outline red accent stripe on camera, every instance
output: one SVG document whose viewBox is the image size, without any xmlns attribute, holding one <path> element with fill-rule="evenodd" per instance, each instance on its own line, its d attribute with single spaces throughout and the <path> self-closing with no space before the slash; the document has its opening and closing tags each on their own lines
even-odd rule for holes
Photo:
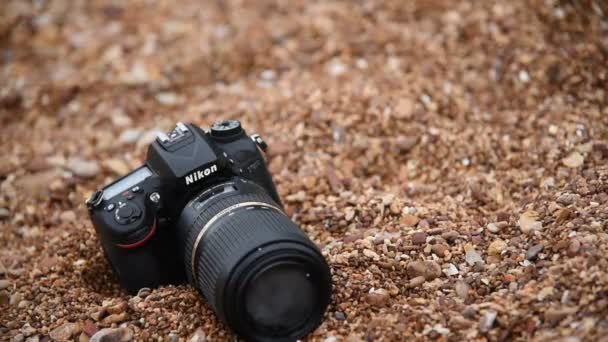
<svg viewBox="0 0 608 342">
<path fill-rule="evenodd" d="M 142 245 L 152 237 L 155 232 L 157 222 L 155 217 L 152 227 L 151 231 L 142 239 L 140 241 L 130 244 L 118 244 L 118 247 L 129 249 L 130 248 L 134 248 L 138 247 Z"/>
</svg>

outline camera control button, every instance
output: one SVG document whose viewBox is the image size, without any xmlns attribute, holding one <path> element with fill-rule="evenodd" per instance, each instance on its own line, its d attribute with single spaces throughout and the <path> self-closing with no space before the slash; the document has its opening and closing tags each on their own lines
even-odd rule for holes
<svg viewBox="0 0 608 342">
<path fill-rule="evenodd" d="M 118 223 L 123 224 L 128 224 L 133 222 L 137 220 L 141 215 L 141 210 L 135 205 L 131 203 L 120 204 L 119 208 L 115 212 L 115 219 Z"/>
<path fill-rule="evenodd" d="M 266 152 L 268 147 L 266 143 L 261 137 L 259 134 L 255 134 L 251 135 L 251 138 L 256 145 L 264 152 Z"/>
<path fill-rule="evenodd" d="M 131 217 L 134 212 L 134 210 L 133 208 L 129 206 L 126 206 L 118 210 L 116 214 L 118 218 L 125 219 Z"/>
<path fill-rule="evenodd" d="M 108 204 L 105 208 L 106 211 L 110 212 L 114 210 L 116 206 L 115 205 L 114 203 L 109 203 L 111 204 Z"/>
<path fill-rule="evenodd" d="M 156 192 L 155 192 L 151 194 L 150 193 L 149 199 L 154 203 L 159 203 L 160 199 L 160 195 Z"/>
<path fill-rule="evenodd" d="M 139 186 L 135 186 L 131 188 L 131 192 L 136 193 L 138 193 L 142 191 L 141 187 Z"/>
</svg>

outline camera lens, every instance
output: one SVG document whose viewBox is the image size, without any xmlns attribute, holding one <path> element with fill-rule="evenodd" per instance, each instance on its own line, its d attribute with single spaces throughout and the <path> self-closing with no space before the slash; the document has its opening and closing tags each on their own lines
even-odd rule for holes
<svg viewBox="0 0 608 342">
<path fill-rule="evenodd" d="M 278 205 L 258 185 L 242 180 L 236 180 L 206 190 L 193 199 L 184 209 L 177 224 L 178 234 L 183 242 L 186 271 L 190 282 L 196 287 L 219 317 L 236 333 L 247 340 L 283 341 L 301 338 L 316 328 L 320 323 L 330 299 L 331 289 L 331 279 L 329 267 L 318 249 L 302 231 L 289 219 Z"/>
</svg>

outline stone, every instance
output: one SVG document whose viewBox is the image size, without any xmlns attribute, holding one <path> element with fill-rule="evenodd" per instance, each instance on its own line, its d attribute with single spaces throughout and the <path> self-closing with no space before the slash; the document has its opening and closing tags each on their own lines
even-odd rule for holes
<svg viewBox="0 0 608 342">
<path fill-rule="evenodd" d="M 348 208 L 345 212 L 345 220 L 348 221 L 352 221 L 354 218 L 356 214 L 356 211 L 354 209 L 350 208 Z"/>
<path fill-rule="evenodd" d="M 433 246 L 432 244 L 431 250 L 433 253 L 439 257 L 444 257 L 448 251 L 449 249 L 448 247 L 442 244 L 434 244 Z"/>
<path fill-rule="evenodd" d="M 143 298 L 147 297 L 151 293 L 151 289 L 146 287 L 144 287 L 139 290 L 137 294 L 138 297 Z"/>
<path fill-rule="evenodd" d="M 90 316 L 90 317 L 94 319 L 92 320 L 99 321 L 104 318 L 107 314 L 107 310 L 103 307 L 91 313 Z"/>
<path fill-rule="evenodd" d="M 8 292 L 3 290 L 0 290 L 0 306 L 4 306 L 9 304 L 10 302 L 10 297 Z"/>
<path fill-rule="evenodd" d="M 569 316 L 572 316 L 576 314 L 577 310 L 576 308 L 559 308 L 561 309 L 549 308 L 551 309 L 547 309 L 544 313 L 544 321 L 550 324 L 556 324 L 560 322 L 560 321 Z"/>
<path fill-rule="evenodd" d="M 471 250 L 467 250 L 465 253 L 465 260 L 469 266 L 473 266 L 477 263 L 483 263 L 483 260 L 476 250 L 472 249 Z"/>
<path fill-rule="evenodd" d="M 306 193 L 303 191 L 297 191 L 299 192 L 286 196 L 286 201 L 291 203 L 296 202 L 304 202 L 306 199 Z"/>
<path fill-rule="evenodd" d="M 372 305 L 378 307 L 385 307 L 388 302 L 389 296 L 390 296 L 387 290 L 383 289 L 379 288 L 381 289 L 374 289 L 370 291 L 367 295 L 367 302 Z"/>
<path fill-rule="evenodd" d="M 486 227 L 487 230 L 492 233 L 497 233 L 501 230 L 498 225 L 495 224 L 497 223 L 489 223 Z"/>
<path fill-rule="evenodd" d="M 112 113 L 111 120 L 114 125 L 118 127 L 124 127 L 129 126 L 132 124 L 133 120 L 126 114 L 122 108 L 115 108 Z"/>
<path fill-rule="evenodd" d="M 537 255 L 544 249 L 544 245 L 540 244 L 535 244 L 528 249 L 525 254 L 525 258 L 528 260 L 532 260 L 536 259 Z"/>
<path fill-rule="evenodd" d="M 578 152 L 574 151 L 569 154 L 569 155 L 562 159 L 562 163 L 566 166 L 570 168 L 576 168 L 582 166 L 584 162 L 584 157 Z"/>
<path fill-rule="evenodd" d="M 73 212 L 75 211 L 68 210 L 63 212 L 60 215 L 60 220 L 64 223 L 76 222 L 76 214 Z"/>
<path fill-rule="evenodd" d="M 126 320 L 128 316 L 126 312 L 121 312 L 123 313 L 113 314 L 112 314 L 104 318 L 103 321 L 104 323 L 109 324 L 122 322 Z"/>
<path fill-rule="evenodd" d="M 400 219 L 400 223 L 408 227 L 413 227 L 417 225 L 420 220 L 417 216 L 411 215 L 407 214 L 409 215 L 403 215 Z"/>
<path fill-rule="evenodd" d="M 535 231 L 540 231 L 543 229 L 542 222 L 538 221 L 539 216 L 537 212 L 532 210 L 528 210 L 520 215 L 518 223 L 521 231 L 526 234 L 529 234 Z"/>
<path fill-rule="evenodd" d="M 409 282 L 407 287 L 411 288 L 415 288 L 418 287 L 424 283 L 425 283 L 426 279 L 424 276 L 418 276 L 413 278 L 409 281 Z"/>
<path fill-rule="evenodd" d="M 11 283 L 8 279 L 1 279 L 0 282 L 0 290 L 6 289 L 6 288 L 10 287 Z"/>
<path fill-rule="evenodd" d="M 28 323 L 26 323 L 21 329 L 21 333 L 26 337 L 27 337 L 31 336 L 35 334 L 37 330 L 34 328 Z"/>
<path fill-rule="evenodd" d="M 177 104 L 179 101 L 178 95 L 173 92 L 161 92 L 156 95 L 155 98 L 158 103 L 169 106 Z"/>
<path fill-rule="evenodd" d="M 463 317 L 470 319 L 472 319 L 476 317 L 477 312 L 475 308 L 471 306 L 467 306 L 463 309 L 462 313 Z"/>
<path fill-rule="evenodd" d="M 337 320 L 345 320 L 346 318 L 345 314 L 343 312 L 337 311 L 336 311 L 334 315 Z"/>
<path fill-rule="evenodd" d="M 88 320 L 83 324 L 83 331 L 85 334 L 89 336 L 93 336 L 98 330 L 96 325 L 92 322 Z"/>
<path fill-rule="evenodd" d="M 579 198 L 579 196 L 575 194 L 571 193 L 563 193 L 556 198 L 556 202 L 563 205 L 570 205 L 575 203 Z M 559 211 L 564 210 L 570 210 L 566 208 L 564 208 L 559 210 L 556 212 L 556 216 L 560 214 Z M 564 213 L 565 219 L 569 217 L 571 213 Z"/>
<path fill-rule="evenodd" d="M 77 176 L 84 178 L 91 178 L 96 176 L 99 172 L 99 167 L 96 161 L 89 161 L 78 158 L 74 158 L 69 161 L 66 167 Z"/>
<path fill-rule="evenodd" d="M 92 342 L 126 342 L 131 341 L 133 337 L 133 333 L 130 329 L 126 328 L 106 328 L 99 331 L 93 335 L 89 341 Z"/>
<path fill-rule="evenodd" d="M 574 216 L 574 214 L 571 209 L 566 208 L 562 208 L 562 209 L 557 210 L 554 215 L 556 220 L 556 223 L 561 225 L 562 224 L 569 220 L 570 218 Z"/>
<path fill-rule="evenodd" d="M 448 276 L 453 276 L 459 274 L 459 270 L 458 269 L 454 264 L 450 263 L 443 269 L 443 273 L 447 275 Z"/>
<path fill-rule="evenodd" d="M 499 239 L 494 241 L 488 246 L 488 254 L 491 256 L 497 256 L 501 254 L 506 248 L 507 247 L 507 243 L 502 240 Z"/>
<path fill-rule="evenodd" d="M 468 293 L 470 289 L 470 286 L 464 281 L 460 280 L 455 283 L 454 288 L 455 291 L 458 297 L 464 301 L 468 300 Z"/>
<path fill-rule="evenodd" d="M 6 219 L 10 217 L 10 211 L 8 209 L 4 208 L 0 208 L 0 220 L 2 220 Z"/>
<path fill-rule="evenodd" d="M 552 297 L 554 294 L 555 290 L 553 286 L 549 286 L 542 288 L 537 294 L 537 298 L 539 301 L 543 301 L 548 298 Z"/>
<path fill-rule="evenodd" d="M 10 300 L 9 303 L 11 306 L 14 305 L 16 306 L 17 305 L 23 300 L 23 296 L 21 293 L 17 292 L 18 293 L 14 293 L 10 296 Z"/>
<path fill-rule="evenodd" d="M 409 151 L 415 146 L 416 146 L 419 140 L 418 137 L 412 136 L 397 136 L 395 140 L 395 145 L 397 148 L 399 153 L 405 153 Z"/>
<path fill-rule="evenodd" d="M 331 61 L 327 66 L 327 71 L 329 75 L 334 76 L 339 76 L 347 72 L 348 69 L 347 66 L 340 61 L 336 58 Z"/>
<path fill-rule="evenodd" d="M 77 323 L 72 323 L 68 322 L 52 330 L 49 334 L 52 340 L 62 341 L 66 341 L 72 339 L 70 338 L 81 332 L 81 325 Z"/>
<path fill-rule="evenodd" d="M 380 259 L 379 255 L 375 252 L 369 249 L 364 249 L 363 251 L 363 255 L 371 259 L 376 260 L 376 261 Z"/>
<path fill-rule="evenodd" d="M 426 243 L 427 235 L 427 233 L 423 232 L 416 232 L 412 234 L 412 244 L 417 245 L 421 245 Z"/>
<path fill-rule="evenodd" d="M 494 325 L 496 317 L 497 317 L 497 312 L 493 311 L 488 311 L 484 313 L 484 314 L 481 318 L 479 324 L 479 330 L 483 333 L 485 333 L 491 330 Z"/>
<path fill-rule="evenodd" d="M 20 334 L 17 334 L 13 337 L 12 342 L 20 342 L 24 341 L 25 338 L 23 334 L 19 333 Z"/>
<path fill-rule="evenodd" d="M 580 243 L 579 239 L 572 239 L 569 244 L 568 247 L 566 254 L 570 257 L 577 255 L 581 247 L 581 243 Z"/>
<path fill-rule="evenodd" d="M 190 342 L 206 342 L 207 340 L 206 335 L 203 329 L 202 328 L 198 328 L 192 335 L 191 334 L 187 341 Z"/>
<path fill-rule="evenodd" d="M 124 301 L 122 301 L 114 305 L 107 307 L 106 309 L 109 314 L 118 314 L 122 313 L 127 310 L 128 306 L 128 303 Z"/>
<path fill-rule="evenodd" d="M 129 144 L 136 143 L 143 134 L 144 133 L 140 130 L 134 129 L 127 129 L 123 131 L 119 137 L 119 143 L 124 144 Z"/>
<path fill-rule="evenodd" d="M 412 261 L 407 266 L 407 273 L 410 278 L 414 278 L 419 276 L 423 276 L 427 281 L 430 281 L 441 276 L 442 273 L 441 268 L 436 262 L 432 261 Z"/>
<path fill-rule="evenodd" d="M 410 118 L 412 115 L 414 111 L 415 107 L 415 102 L 409 98 L 404 97 L 399 99 L 395 107 L 395 117 L 402 119 Z"/>
<path fill-rule="evenodd" d="M 441 234 L 442 238 L 449 242 L 453 242 L 458 239 L 459 235 L 460 234 L 456 231 L 448 231 Z"/>
</svg>

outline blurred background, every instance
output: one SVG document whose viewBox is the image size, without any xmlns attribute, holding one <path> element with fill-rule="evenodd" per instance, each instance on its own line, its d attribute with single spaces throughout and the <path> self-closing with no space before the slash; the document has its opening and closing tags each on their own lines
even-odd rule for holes
<svg viewBox="0 0 608 342">
<path fill-rule="evenodd" d="M 509 282 L 499 275 L 519 263 L 530 246 L 570 245 L 569 228 L 541 236 L 520 237 L 516 222 L 519 213 L 533 207 L 546 224 L 554 224 L 555 198 L 584 184 L 596 184 L 583 195 L 601 206 L 576 215 L 595 230 L 607 196 L 601 185 L 608 156 L 608 3 L 600 0 L 421 1 L 85 1 L 3 0 L 0 4 L 0 244 L 0 277 L 8 280 L 0 291 L 0 329 L 10 337 L 43 336 L 71 322 L 101 328 L 126 323 L 139 339 L 189 336 L 201 325 L 208 336 L 224 339 L 226 334 L 194 292 L 184 287 L 155 290 L 146 309 L 131 309 L 114 323 L 91 317 L 101 307 L 133 300 L 118 289 L 100 252 L 82 202 L 96 188 L 141 165 L 149 142 L 181 120 L 205 126 L 220 118 L 239 118 L 249 133 L 260 133 L 270 146 L 268 161 L 289 214 L 322 246 L 332 265 L 337 291 L 328 319 L 312 339 L 331 341 L 337 337 L 365 339 L 439 338 L 452 335 L 461 340 L 484 336 L 495 338 L 568 335 L 591 338 L 606 333 L 604 304 L 591 308 L 559 326 L 541 317 L 546 307 L 559 304 L 564 289 L 579 283 L 574 271 L 561 274 L 561 281 L 535 271 L 522 271 L 520 286 L 533 279 L 529 292 L 556 285 L 551 304 L 508 296 Z M 467 242 L 484 251 L 494 238 L 477 230 L 494 221 L 507 222 L 503 239 L 510 242 L 512 259 L 498 259 L 495 270 L 467 280 L 466 298 L 454 299 L 454 279 L 441 278 L 442 283 L 413 290 L 406 270 L 391 266 L 397 255 L 431 258 L 431 252 L 411 247 L 412 229 L 454 231 L 462 240 L 436 240 L 453 248 L 455 264 L 463 263 L 462 245 Z M 596 303 L 608 284 L 604 270 L 591 278 L 596 285 L 569 292 L 582 303 Z M 379 257 L 344 263 L 358 238 L 376 241 Z M 606 243 L 589 242 L 593 255 L 572 261 L 574 266 L 593 270 L 592 265 L 606 263 Z M 464 304 L 483 303 L 471 317 L 462 317 Z M 379 286 L 390 289 L 389 305 L 382 294 L 374 292 Z M 395 243 L 384 250 L 383 240 Z M 491 307 L 495 316 L 482 314 Z"/>
</svg>

